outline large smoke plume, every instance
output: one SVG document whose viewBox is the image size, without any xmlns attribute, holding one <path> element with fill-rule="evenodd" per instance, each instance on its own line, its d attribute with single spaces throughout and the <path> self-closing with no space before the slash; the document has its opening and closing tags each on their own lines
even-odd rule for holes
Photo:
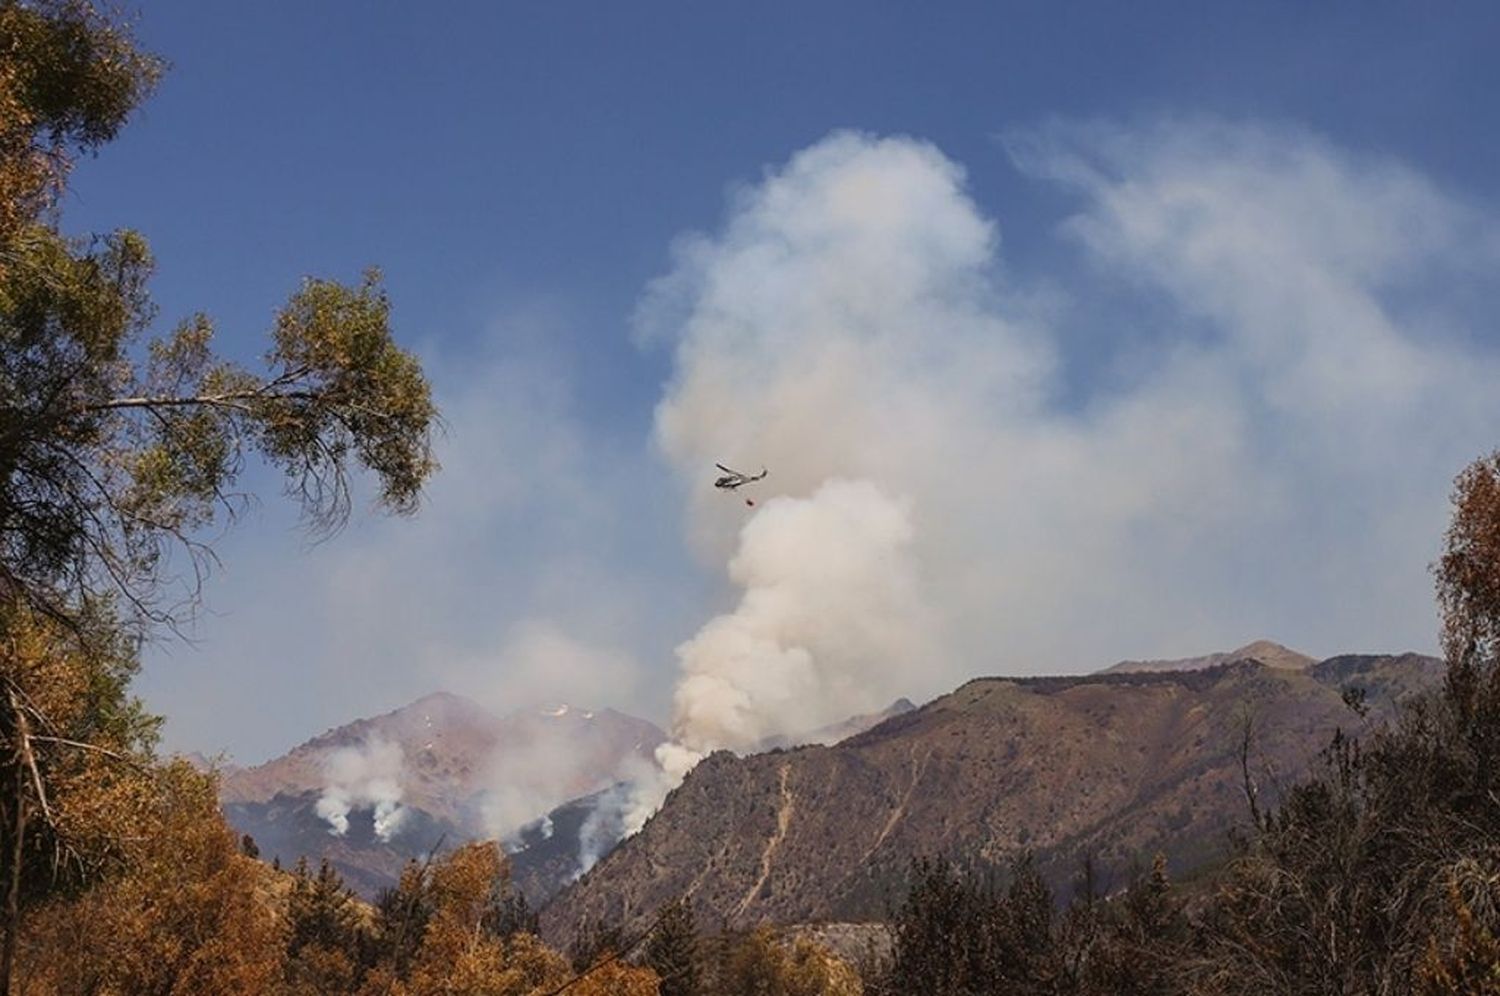
<svg viewBox="0 0 1500 996">
<path fill-rule="evenodd" d="M 704 754 L 713 749 L 751 750 L 774 738 L 790 742 L 833 721 L 886 705 L 912 674 L 933 666 L 939 658 L 933 619 L 926 607 L 908 551 L 912 538 L 909 503 L 890 497 L 871 481 L 832 479 L 804 498 L 781 496 L 768 500 L 741 530 L 739 549 L 729 563 L 729 576 L 743 592 L 735 609 L 712 619 L 676 650 L 681 672 L 674 696 L 673 741 L 657 748 L 658 771 L 638 773 L 627 790 L 602 798 L 600 810 L 622 806 L 621 830 L 632 834 Z M 599 849 L 593 846 L 581 858 L 586 869 Z"/>
<path fill-rule="evenodd" d="M 1113 294 L 1145 291 L 1151 305 L 1102 317 L 1088 295 L 1025 286 L 1001 265 L 998 231 L 967 195 L 963 170 L 926 142 L 836 133 L 737 194 L 722 231 L 681 240 L 672 272 L 652 285 L 639 312 L 642 340 L 672 345 L 676 371 L 656 414 L 657 443 L 690 487 L 690 541 L 708 563 L 727 562 L 740 602 L 681 645 L 671 744 L 657 752 L 663 771 L 638 787 L 628 825 L 634 827 L 705 750 L 749 748 L 768 733 L 795 734 L 905 694 L 934 693 L 963 675 L 1096 666 L 1122 656 L 1188 652 L 1268 634 L 1317 652 L 1331 633 L 1360 633 L 1370 619 L 1428 602 L 1424 570 L 1440 527 L 1445 484 L 1500 420 L 1497 356 L 1466 339 L 1444 296 L 1498 254 L 1473 212 L 1399 166 L 1363 163 L 1298 130 L 1172 120 L 1136 130 L 1062 125 L 1010 139 L 1018 166 L 1076 193 L 1083 207 L 1063 228 Z M 710 486 L 713 462 L 772 471 L 753 513 Z"/>
<path fill-rule="evenodd" d="M 907 503 L 890 497 L 869 481 L 829 480 L 806 498 L 771 498 L 742 529 L 739 549 L 729 564 L 729 576 L 744 592 L 736 609 L 712 620 L 677 650 L 682 673 L 675 695 L 673 732 L 680 745 L 694 751 L 751 748 L 775 735 L 796 736 L 852 713 L 887 705 L 890 691 L 907 683 L 906 674 L 931 666 L 935 658 L 932 628 L 908 553 L 912 531 Z"/>
</svg>

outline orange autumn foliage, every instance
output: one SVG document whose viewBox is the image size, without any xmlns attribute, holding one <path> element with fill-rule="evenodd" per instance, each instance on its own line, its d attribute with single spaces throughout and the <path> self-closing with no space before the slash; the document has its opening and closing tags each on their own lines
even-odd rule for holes
<svg viewBox="0 0 1500 996">
<path fill-rule="evenodd" d="M 379 968 L 369 974 L 361 991 L 362 996 L 543 996 L 570 981 L 574 975 L 565 959 L 528 932 L 499 938 L 485 928 L 495 887 L 505 876 L 504 859 L 495 843 L 479 843 L 460 848 L 432 869 L 430 891 L 434 909 L 407 979 L 400 982 L 389 969 Z M 567 988 L 569 996 L 655 996 L 658 978 L 649 970 L 612 961 Z"/>
<path fill-rule="evenodd" d="M 34 913 L 23 936 L 19 978 L 25 992 L 36 994 L 94 993 L 104 996 L 156 993 L 173 996 L 273 993 L 280 977 L 284 943 L 281 923 L 268 898 L 268 868 L 238 853 L 234 837 L 219 815 L 214 780 L 177 761 L 151 772 L 149 785 L 156 794 L 149 816 L 132 836 L 128 867 L 72 900 L 55 900 Z"/>
</svg>

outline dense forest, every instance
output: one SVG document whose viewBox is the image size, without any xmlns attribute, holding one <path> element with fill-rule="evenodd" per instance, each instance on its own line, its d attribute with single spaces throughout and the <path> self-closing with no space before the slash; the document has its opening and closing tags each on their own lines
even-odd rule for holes
<svg viewBox="0 0 1500 996">
<path fill-rule="evenodd" d="M 352 285 L 311 278 L 291 294 L 270 328 L 263 372 L 218 357 L 208 316 L 190 316 L 159 338 L 148 286 L 153 262 L 144 238 L 129 231 L 79 237 L 64 234 L 59 208 L 73 162 L 107 145 L 151 91 L 164 64 L 139 48 L 126 21 L 84 0 L 0 0 L 0 992 L 43 994 L 618 994 L 800 996 L 851 994 L 1500 994 L 1500 453 L 1477 460 L 1456 479 L 1451 525 L 1434 571 L 1447 676 L 1440 688 L 1407 700 L 1393 721 L 1358 739 L 1335 734 L 1311 779 L 1264 796 L 1245 767 L 1245 825 L 1226 864 L 1192 883 L 1172 883 L 1161 858 L 1114 890 L 1085 862 L 1071 896 L 1055 896 L 1022 853 L 1005 870 L 919 859 L 891 909 L 888 943 L 847 962 L 810 939 L 770 927 L 735 935 L 696 921 L 689 896 L 666 905 L 639 937 L 594 923 L 570 953 L 547 948 L 496 844 L 470 844 L 415 864 L 371 906 L 356 899 L 330 868 L 269 866 L 223 822 L 214 776 L 156 753 L 157 722 L 131 694 L 141 643 L 188 620 L 215 558 L 201 538 L 240 508 L 236 482 L 250 459 L 279 468 L 310 529 L 327 534 L 352 514 L 352 475 L 371 474 L 384 510 L 408 515 L 435 466 L 430 439 L 439 418 L 420 364 L 396 343 L 378 272 Z"/>
</svg>

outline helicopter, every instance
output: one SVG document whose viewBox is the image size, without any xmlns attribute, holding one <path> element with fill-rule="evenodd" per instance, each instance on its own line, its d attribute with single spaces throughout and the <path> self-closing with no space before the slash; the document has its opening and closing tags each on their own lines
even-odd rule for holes
<svg viewBox="0 0 1500 996">
<path fill-rule="evenodd" d="M 768 470 L 764 467 L 759 474 L 749 475 L 736 471 L 721 464 L 714 464 L 724 474 L 715 480 L 714 486 L 719 489 L 730 491 L 734 491 L 743 486 L 764 479 L 768 474 Z M 747 498 L 745 503 L 751 507 L 755 506 L 754 500 Z"/>
</svg>

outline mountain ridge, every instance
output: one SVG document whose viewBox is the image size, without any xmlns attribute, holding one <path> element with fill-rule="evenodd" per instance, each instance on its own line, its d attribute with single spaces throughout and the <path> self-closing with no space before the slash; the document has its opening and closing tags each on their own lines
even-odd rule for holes
<svg viewBox="0 0 1500 996">
<path fill-rule="evenodd" d="M 1298 670 L 1244 658 L 1197 670 L 1120 672 L 1050 678 L 982 677 L 833 746 L 800 747 L 741 758 L 719 751 L 701 762 L 644 827 L 558 896 L 543 912 L 544 935 L 565 946 L 585 920 L 638 928 L 666 901 L 686 895 L 704 920 L 740 929 L 762 922 L 879 919 L 915 855 L 965 857 L 1000 866 L 1013 854 L 1031 850 L 1054 887 L 1064 886 L 1080 857 L 1090 855 L 1116 874 L 1162 850 L 1178 875 L 1215 859 L 1245 807 L 1238 741 L 1250 716 L 1253 774 L 1268 787 L 1305 769 L 1336 728 L 1360 722 L 1343 701 L 1346 688 L 1362 688 L 1376 718 L 1397 698 L 1435 682 L 1442 666 L 1433 658 L 1409 654 L 1335 658 Z"/>
<path fill-rule="evenodd" d="M 359 718 L 316 735 L 262 764 L 221 774 L 220 798 L 226 817 L 237 832 L 251 835 L 266 860 L 278 857 L 285 866 L 304 856 L 315 862 L 325 857 L 366 897 L 393 883 L 407 859 L 423 857 L 441 841 L 448 847 L 467 840 L 499 837 L 565 801 L 614 784 L 629 757 L 646 763 L 666 735 L 651 722 L 608 708 L 522 709 L 499 715 L 462 696 L 438 691 L 376 716 Z M 373 822 L 377 799 L 386 802 L 388 825 Z M 336 820 L 348 821 L 343 834 L 336 833 Z"/>
<path fill-rule="evenodd" d="M 1262 638 L 1230 651 L 1217 652 L 1199 656 L 1171 659 L 1141 660 L 1122 660 L 1096 673 L 1104 674 L 1150 672 L 1167 672 L 1201 670 L 1238 660 L 1254 659 L 1270 667 L 1289 670 L 1303 670 L 1317 663 L 1316 659 L 1271 640 Z"/>
</svg>

